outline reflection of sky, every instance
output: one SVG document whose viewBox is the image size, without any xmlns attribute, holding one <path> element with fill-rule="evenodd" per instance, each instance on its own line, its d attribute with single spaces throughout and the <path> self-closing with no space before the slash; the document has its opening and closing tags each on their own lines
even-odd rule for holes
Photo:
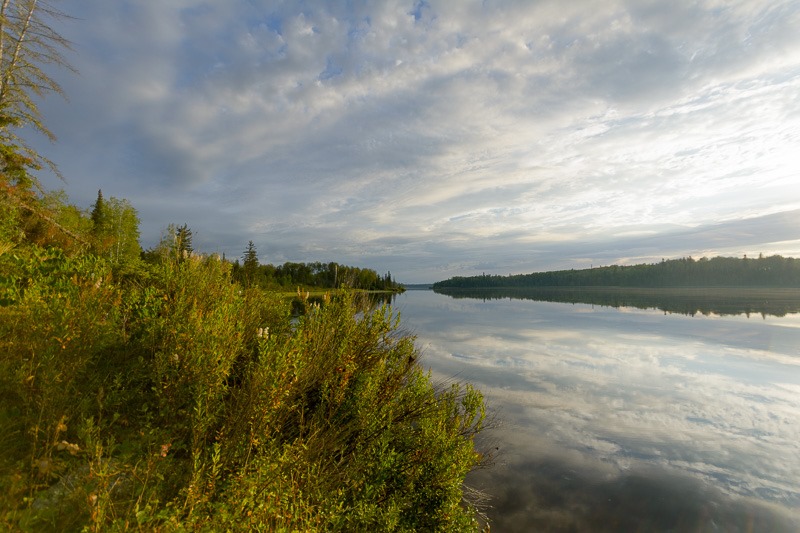
<svg viewBox="0 0 800 533">
<path fill-rule="evenodd" d="M 705 483 L 730 496 L 750 498 L 800 512 L 800 341 L 797 317 L 716 317 L 665 315 L 659 312 L 516 300 L 489 301 L 455 300 L 429 292 L 411 292 L 396 301 L 406 327 L 418 336 L 418 344 L 435 376 L 471 381 L 482 388 L 492 406 L 499 406 L 504 428 L 497 433 L 508 469 L 553 454 L 587 462 L 612 477 L 653 467 Z"/>
</svg>

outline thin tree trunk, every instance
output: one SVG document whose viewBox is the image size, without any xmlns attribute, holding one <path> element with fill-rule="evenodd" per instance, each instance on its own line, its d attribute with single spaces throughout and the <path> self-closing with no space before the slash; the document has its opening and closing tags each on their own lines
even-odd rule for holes
<svg viewBox="0 0 800 533">
<path fill-rule="evenodd" d="M 37 4 L 37 0 L 32 0 L 28 9 L 24 22 L 20 28 L 15 44 L 12 56 L 7 66 L 2 74 L 2 79 L 0 82 L 0 108 L 4 103 L 10 80 L 13 76 L 18 64 L 19 58 L 27 32 L 30 26 Z M 3 7 L 4 11 L 10 0 L 6 0 Z M 3 16 L 3 22 L 5 23 L 7 17 Z"/>
<path fill-rule="evenodd" d="M 39 217 L 52 225 L 61 232 L 82 244 L 88 246 L 89 242 L 82 237 L 62 225 L 48 215 L 37 209 L 32 207 L 10 193 L 5 196 L 20 208 L 25 210 Z"/>
</svg>

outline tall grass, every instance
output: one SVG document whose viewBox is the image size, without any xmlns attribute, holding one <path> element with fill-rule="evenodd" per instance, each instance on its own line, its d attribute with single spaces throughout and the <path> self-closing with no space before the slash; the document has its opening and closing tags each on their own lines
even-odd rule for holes
<svg viewBox="0 0 800 533">
<path fill-rule="evenodd" d="M 388 530 L 463 531 L 477 528 L 475 507 L 463 498 L 463 477 L 481 462 L 472 439 L 484 426 L 484 405 L 480 393 L 467 385 L 437 389 L 418 363 L 414 339 L 400 333 L 398 319 L 388 307 L 373 307 L 346 290 L 326 295 L 322 304 L 305 303 L 304 314 L 294 319 L 283 296 L 232 284 L 228 265 L 211 257 L 162 262 L 118 281 L 105 263 L 88 255 L 70 259 L 57 251 L 32 247 L 0 255 L 0 291 L 0 444 L 5 452 L 0 459 L 0 528 L 29 530 L 209 530 L 318 531 Z"/>
</svg>

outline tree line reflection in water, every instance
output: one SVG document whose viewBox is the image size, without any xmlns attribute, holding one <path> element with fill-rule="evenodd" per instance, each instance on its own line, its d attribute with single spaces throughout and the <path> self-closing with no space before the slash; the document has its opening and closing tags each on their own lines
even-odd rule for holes
<svg viewBox="0 0 800 533">
<path fill-rule="evenodd" d="M 465 298 L 486 300 L 518 299 L 578 304 L 587 304 L 618 308 L 629 307 L 644 309 L 657 309 L 666 313 L 676 313 L 690 316 L 701 315 L 743 315 L 782 316 L 800 312 L 800 289 L 794 288 L 650 288 L 592 287 L 537 287 L 533 288 L 494 289 L 435 289 L 435 292 L 458 299 Z"/>
</svg>

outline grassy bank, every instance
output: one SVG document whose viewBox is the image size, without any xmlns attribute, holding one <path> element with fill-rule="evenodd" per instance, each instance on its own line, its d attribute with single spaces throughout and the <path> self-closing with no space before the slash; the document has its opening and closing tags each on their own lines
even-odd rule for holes
<svg viewBox="0 0 800 533">
<path fill-rule="evenodd" d="M 473 436 L 483 428 L 484 408 L 481 395 L 469 386 L 436 387 L 418 364 L 413 338 L 398 333 L 398 320 L 386 306 L 374 308 L 356 293 L 321 294 L 322 306 L 303 298 L 304 314 L 295 319 L 285 295 L 241 287 L 230 280 L 230 265 L 213 258 L 166 259 L 121 276 L 96 257 L 30 246 L 4 249 L 0 257 L 0 398 L 0 513 L 2 528 L 36 531 L 177 530 L 347 531 L 358 530 L 475 530 L 475 510 L 463 497 L 463 477 L 482 460 L 473 445 Z"/>
</svg>

